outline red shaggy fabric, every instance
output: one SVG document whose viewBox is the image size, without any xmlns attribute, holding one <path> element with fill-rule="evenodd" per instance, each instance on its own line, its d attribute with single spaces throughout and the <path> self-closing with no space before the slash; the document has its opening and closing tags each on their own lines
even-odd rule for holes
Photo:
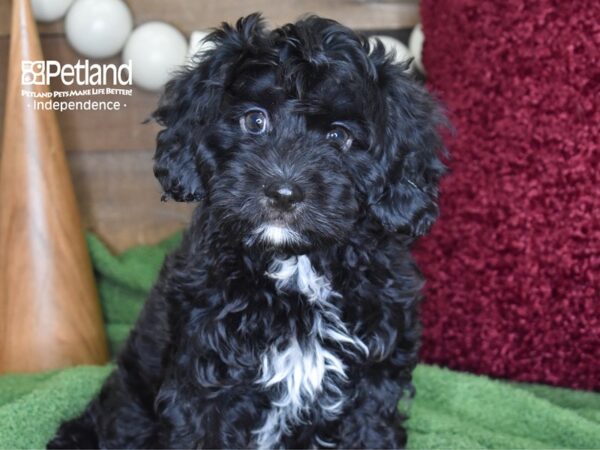
<svg viewBox="0 0 600 450">
<path fill-rule="evenodd" d="M 425 329 L 422 356 L 428 362 L 498 377 L 588 389 L 600 389 L 600 4 L 599 0 L 553 1 L 422 0 L 422 18 L 425 36 L 424 57 L 430 88 L 446 105 L 457 134 L 447 140 L 453 157 L 449 162 L 452 172 L 442 183 L 442 215 L 431 235 L 420 243 L 416 254 L 428 280 L 428 297 L 423 307 Z"/>
</svg>

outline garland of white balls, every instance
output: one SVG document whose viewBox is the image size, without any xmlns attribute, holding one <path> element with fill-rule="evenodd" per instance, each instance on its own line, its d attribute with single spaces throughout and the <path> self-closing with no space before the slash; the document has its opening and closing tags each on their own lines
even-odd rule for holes
<svg viewBox="0 0 600 450">
<path fill-rule="evenodd" d="M 55 21 L 65 16 L 65 34 L 70 45 L 78 52 L 88 57 L 101 59 L 115 56 L 122 51 L 122 60 L 126 63 L 132 60 L 132 80 L 138 86 L 149 91 L 157 91 L 161 89 L 176 69 L 185 64 L 188 58 L 207 46 L 203 41 L 208 33 L 200 31 L 192 33 L 189 46 L 183 34 L 173 26 L 161 21 L 148 22 L 133 28 L 133 19 L 129 8 L 123 0 L 31 0 L 33 14 L 38 21 L 45 22 Z M 388 52 L 393 52 L 397 61 L 413 58 L 412 66 L 424 73 L 421 56 L 424 37 L 419 23 L 411 32 L 408 48 L 398 40 L 388 36 L 374 36 L 369 39 L 379 38 Z"/>
</svg>

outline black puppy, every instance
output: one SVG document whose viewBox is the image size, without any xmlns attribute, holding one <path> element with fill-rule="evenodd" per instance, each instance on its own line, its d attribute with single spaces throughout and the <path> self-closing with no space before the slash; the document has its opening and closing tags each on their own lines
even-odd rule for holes
<svg viewBox="0 0 600 450">
<path fill-rule="evenodd" d="M 404 417 L 398 410 L 399 398 L 412 396 L 411 373 L 416 363 L 419 338 L 418 304 L 423 281 L 408 252 L 412 242 L 427 231 L 437 216 L 438 181 L 445 169 L 437 154 L 444 149 L 437 131 L 443 119 L 431 97 L 406 74 L 406 65 L 395 64 L 380 43 L 370 46 L 366 39 L 334 21 L 311 17 L 269 32 L 256 14 L 216 30 L 209 38 L 216 47 L 169 83 L 155 117 L 166 128 L 158 133 L 155 172 L 168 199 L 200 202 L 180 248 L 167 258 L 159 278 L 118 360 L 118 366 L 82 416 L 63 424 L 48 447 L 158 448 L 398 448 L 405 445 Z"/>
</svg>

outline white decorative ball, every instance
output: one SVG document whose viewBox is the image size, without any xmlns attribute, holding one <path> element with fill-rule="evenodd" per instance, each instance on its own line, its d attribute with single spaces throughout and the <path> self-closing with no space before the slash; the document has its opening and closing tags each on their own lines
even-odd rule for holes
<svg viewBox="0 0 600 450">
<path fill-rule="evenodd" d="M 31 0 L 31 3 L 33 14 L 36 20 L 43 22 L 51 22 L 59 19 L 63 17 L 67 11 L 73 0 Z"/>
<path fill-rule="evenodd" d="M 425 73 L 425 69 L 423 64 L 422 55 L 422 50 L 425 37 L 422 30 L 421 24 L 419 22 L 413 29 L 410 36 L 409 41 L 409 47 L 410 51 L 414 57 L 414 63 L 421 72 Z"/>
<path fill-rule="evenodd" d="M 123 47 L 132 29 L 133 23 L 131 14 L 126 4 L 121 0 L 77 0 L 68 11 L 65 22 L 65 30 L 68 41 L 76 51 L 86 56 L 96 58 L 104 58 L 116 55 Z"/>
<path fill-rule="evenodd" d="M 214 43 L 205 41 L 205 39 L 209 34 L 209 32 L 203 31 L 193 31 L 190 37 L 188 55 L 189 59 L 195 57 L 199 52 L 203 52 L 208 50 L 214 48 Z"/>
<path fill-rule="evenodd" d="M 404 44 L 398 40 L 392 37 L 383 35 L 377 35 L 369 38 L 371 45 L 375 45 L 375 38 L 381 41 L 385 49 L 386 53 L 394 53 L 394 62 L 399 63 L 410 59 L 412 55 L 408 48 Z"/>
<path fill-rule="evenodd" d="M 172 72 L 180 66 L 185 64 L 188 48 L 185 37 L 175 28 L 167 23 L 159 22 L 150 22 L 137 27 L 131 34 L 125 46 L 123 53 L 123 62 L 132 61 L 132 77 L 135 84 L 147 90 L 159 90 L 168 80 L 172 76 Z"/>
</svg>

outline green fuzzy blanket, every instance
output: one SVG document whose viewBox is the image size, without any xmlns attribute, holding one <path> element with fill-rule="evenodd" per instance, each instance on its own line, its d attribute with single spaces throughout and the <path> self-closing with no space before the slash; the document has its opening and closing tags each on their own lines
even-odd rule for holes
<svg viewBox="0 0 600 450">
<path fill-rule="evenodd" d="M 410 448 L 474 449 L 479 448 L 600 448 L 600 394 L 534 385 L 528 385 L 497 381 L 484 377 L 458 373 L 432 366 L 420 365 L 415 372 L 415 383 L 418 393 L 410 408 L 410 419 L 408 423 Z M 0 377 L 0 448 L 41 448 L 53 434 L 61 420 L 74 416 L 85 407 L 111 369 L 111 366 L 99 367 L 82 366 L 55 372 L 27 375 L 11 375 Z M 119 256 L 113 256 L 97 238 L 90 236 L 88 241 L 97 276 L 111 348 L 115 352 L 123 342 L 143 303 L 145 297 L 154 281 L 166 252 L 180 241 L 178 235 L 158 245 L 134 248 Z"/>
</svg>

